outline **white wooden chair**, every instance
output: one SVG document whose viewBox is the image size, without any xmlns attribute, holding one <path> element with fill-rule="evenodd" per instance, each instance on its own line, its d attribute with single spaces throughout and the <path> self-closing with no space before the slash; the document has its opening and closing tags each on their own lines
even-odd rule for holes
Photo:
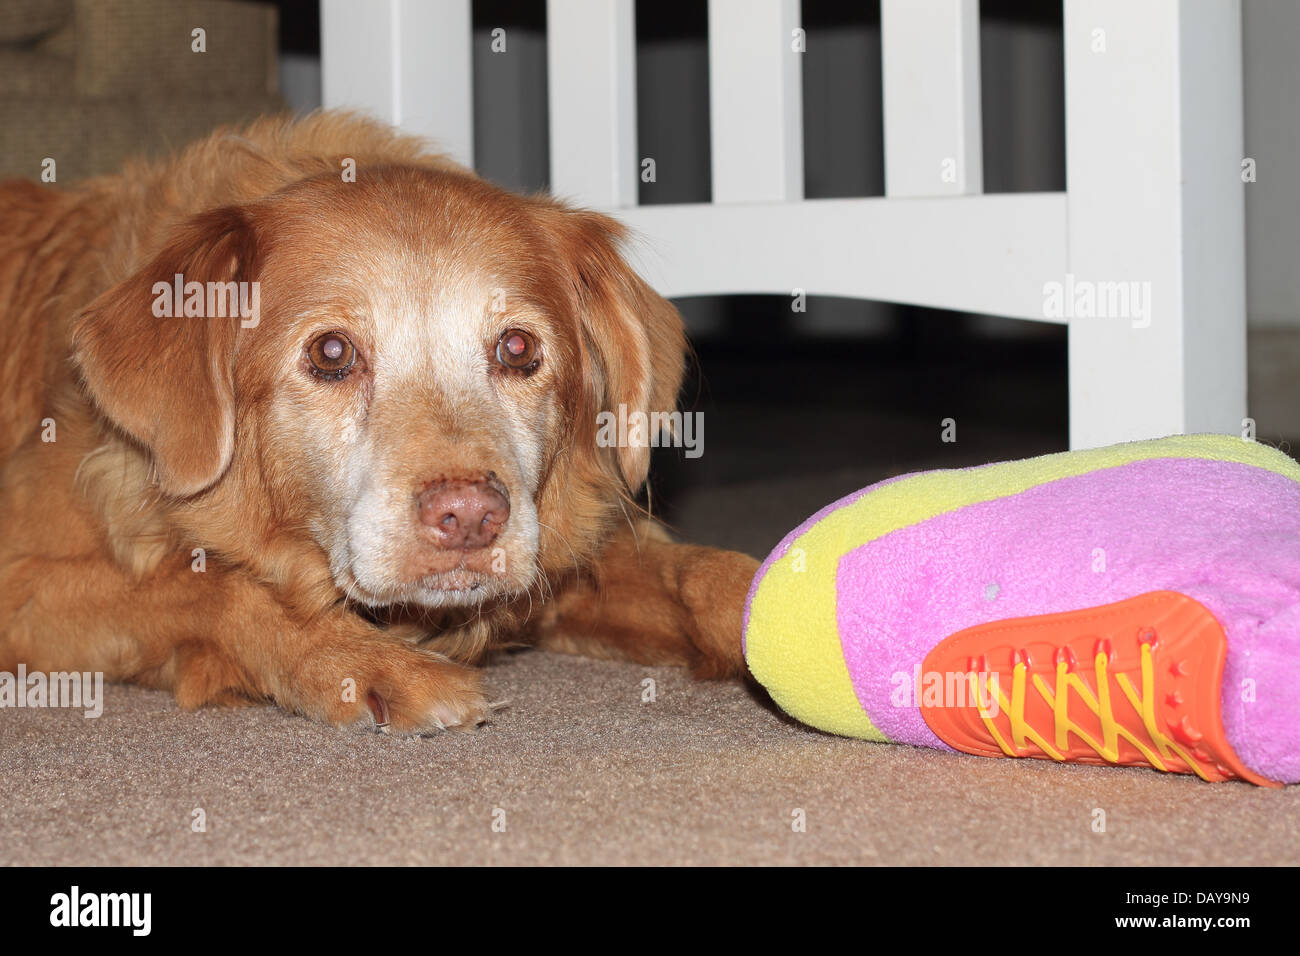
<svg viewBox="0 0 1300 956">
<path fill-rule="evenodd" d="M 1067 189 L 1062 193 L 982 194 L 978 0 L 881 0 L 886 196 L 806 201 L 802 195 L 801 56 L 793 42 L 800 23 L 799 0 L 708 0 L 713 202 L 637 207 L 634 0 L 548 0 L 550 167 L 554 193 L 623 218 L 644 239 L 633 251 L 644 274 L 666 296 L 743 293 L 827 294 L 1068 323 L 1071 446 L 1077 448 L 1180 432 L 1239 432 L 1246 412 L 1245 295 L 1240 1 L 1236 0 L 1064 0 Z M 321 0 L 325 105 L 359 107 L 431 140 L 472 166 L 471 0 Z M 1144 319 L 1049 315 L 1050 283 L 1063 288 L 1149 282 L 1150 312 Z"/>
</svg>

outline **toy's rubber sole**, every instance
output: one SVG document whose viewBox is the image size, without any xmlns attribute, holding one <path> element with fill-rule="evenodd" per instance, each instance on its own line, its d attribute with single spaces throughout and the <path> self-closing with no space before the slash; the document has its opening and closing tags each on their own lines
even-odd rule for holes
<svg viewBox="0 0 1300 956">
<path fill-rule="evenodd" d="M 1228 644 L 1221 624 L 1205 607 L 1187 595 L 1171 591 L 1156 591 L 1101 607 L 985 623 L 952 634 L 928 652 L 922 671 L 938 683 L 921 701 L 922 716 L 935 735 L 954 749 L 981 756 L 1029 757 L 1105 765 L 1139 765 L 1176 773 L 1193 773 L 1209 781 L 1243 779 L 1262 786 L 1282 786 L 1245 768 L 1223 732 L 1220 691 Z"/>
</svg>

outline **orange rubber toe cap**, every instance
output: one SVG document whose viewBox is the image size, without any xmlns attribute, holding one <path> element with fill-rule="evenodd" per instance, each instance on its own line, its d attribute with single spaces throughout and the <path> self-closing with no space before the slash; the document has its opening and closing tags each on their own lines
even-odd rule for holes
<svg viewBox="0 0 1300 956">
<path fill-rule="evenodd" d="M 1227 639 L 1217 619 L 1200 603 L 1180 592 L 1156 591 L 1101 607 L 992 622 L 962 630 L 943 640 L 925 657 L 924 673 L 965 674 L 972 693 L 951 707 L 949 702 L 921 706 L 923 718 L 936 735 L 955 749 L 975 755 L 1029 757 L 1096 764 L 1140 765 L 1175 773 L 1194 773 L 1206 780 L 1242 779 L 1264 786 L 1281 786 L 1245 768 L 1225 737 L 1221 717 L 1220 688 L 1227 651 Z"/>
</svg>

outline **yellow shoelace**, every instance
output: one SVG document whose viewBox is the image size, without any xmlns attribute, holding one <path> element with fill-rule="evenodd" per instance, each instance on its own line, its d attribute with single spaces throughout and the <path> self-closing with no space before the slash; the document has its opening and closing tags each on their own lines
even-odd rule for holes
<svg viewBox="0 0 1300 956">
<path fill-rule="evenodd" d="M 1150 643 L 1141 644 L 1141 695 L 1125 673 L 1116 674 L 1116 682 L 1142 720 L 1153 748 L 1117 722 L 1113 714 L 1108 669 L 1108 653 L 1099 649 L 1094 659 L 1098 691 L 1097 697 L 1077 674 L 1071 673 L 1066 661 L 1058 659 L 1054 691 L 1040 675 L 1033 675 L 1033 687 L 1054 711 L 1055 747 L 1042 737 L 1025 719 L 1027 664 L 1017 660 L 1013 670 L 1010 701 L 992 675 L 984 672 L 988 695 L 975 700 L 990 700 L 995 693 L 1001 710 L 1008 715 L 1014 747 L 1008 744 L 984 708 L 979 708 L 980 715 L 993 738 L 1007 756 L 1023 756 L 1028 741 L 1056 761 L 1065 761 L 1062 751 L 1068 749 L 1068 736 L 1073 733 L 1107 762 L 1118 763 L 1120 737 L 1136 747 L 1153 767 L 1166 771 L 1170 769 L 1166 762 L 1175 753 L 1202 779 L 1212 780 L 1194 758 L 1158 729 L 1155 712 L 1154 664 Z M 1101 723 L 1103 739 L 1099 742 L 1068 717 L 1069 692 L 1072 688 Z M 972 692 L 978 691 L 978 675 L 973 670 L 969 674 Z"/>
</svg>

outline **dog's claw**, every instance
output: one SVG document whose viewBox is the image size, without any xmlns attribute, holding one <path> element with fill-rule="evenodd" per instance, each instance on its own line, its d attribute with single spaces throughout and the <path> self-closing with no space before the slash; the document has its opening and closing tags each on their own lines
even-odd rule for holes
<svg viewBox="0 0 1300 956">
<path fill-rule="evenodd" d="M 390 716 L 387 701 L 374 691 L 370 691 L 367 696 L 367 704 L 375 720 L 377 733 L 387 733 L 390 725 Z"/>
</svg>

